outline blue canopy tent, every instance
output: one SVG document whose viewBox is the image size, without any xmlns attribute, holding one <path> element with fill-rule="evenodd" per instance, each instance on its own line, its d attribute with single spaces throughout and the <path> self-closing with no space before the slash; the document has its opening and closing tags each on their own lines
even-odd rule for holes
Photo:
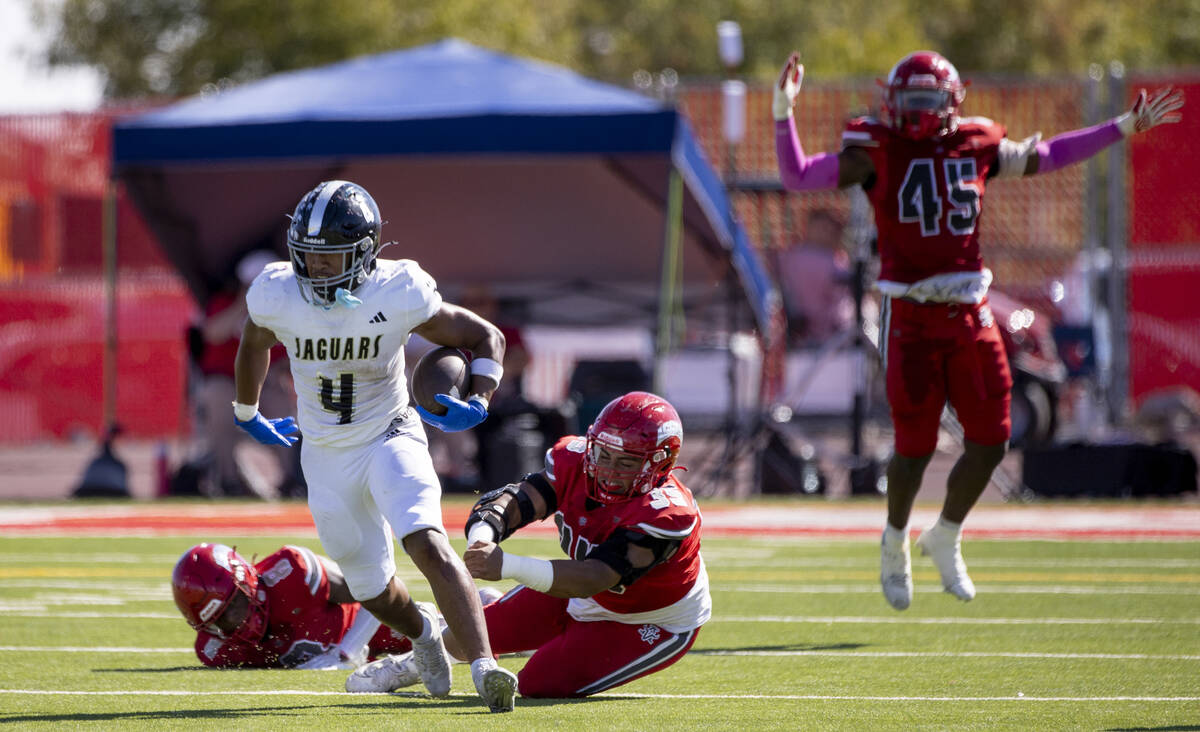
<svg viewBox="0 0 1200 732">
<path fill-rule="evenodd" d="M 564 68 L 496 53 L 458 40 L 447 41 L 274 76 L 211 95 L 203 95 L 120 121 L 113 130 L 114 172 L 195 294 L 203 300 L 242 252 L 266 246 L 282 253 L 286 217 L 302 194 L 323 179 L 348 179 L 364 185 L 376 198 L 385 217 L 384 239 L 397 241 L 383 256 L 418 260 L 453 301 L 456 289 L 484 282 L 502 297 L 523 299 L 526 322 L 554 324 L 643 323 L 658 330 L 663 349 L 678 336 L 678 313 L 686 312 L 690 323 L 728 324 L 742 309 L 765 335 L 779 298 L 758 256 L 735 219 L 721 182 L 705 159 L 684 117 L 672 107 L 628 90 L 590 80 Z"/>
</svg>

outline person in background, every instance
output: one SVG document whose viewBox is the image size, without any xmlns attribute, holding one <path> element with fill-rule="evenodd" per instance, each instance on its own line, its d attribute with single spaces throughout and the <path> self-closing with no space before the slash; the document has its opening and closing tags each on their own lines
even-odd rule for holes
<svg viewBox="0 0 1200 732">
<path fill-rule="evenodd" d="M 798 138 L 793 109 L 804 76 L 798 53 L 790 54 L 775 88 L 772 102 L 778 167 L 785 189 L 801 191 L 861 186 L 873 206 L 881 268 L 876 287 L 882 295 L 880 341 L 896 445 L 887 470 L 887 522 L 881 538 L 881 586 L 887 602 L 898 611 L 909 607 L 913 594 L 908 529 L 911 509 L 936 445 L 942 412 L 949 402 L 964 430 L 964 451 L 949 474 L 945 500 L 938 520 L 918 537 L 915 543 L 937 566 L 945 591 L 966 602 L 977 594 L 961 554 L 962 525 L 1003 458 L 1011 432 L 1010 406 L 1012 379 L 1002 339 L 986 299 L 993 273 L 983 265 L 979 229 L 984 193 L 990 180 L 1045 174 L 1082 161 L 1135 134 L 1181 120 L 1182 94 L 1169 88 L 1149 94 L 1143 88 L 1128 112 L 1102 124 L 1063 133 L 1042 142 L 1040 133 L 1022 140 L 1009 140 L 1005 127 L 987 118 L 958 115 L 967 90 L 957 70 L 943 55 L 919 50 L 897 61 L 883 84 L 883 118 L 860 117 L 846 123 L 840 152 L 806 156 Z"/>
<path fill-rule="evenodd" d="M 246 290 L 266 265 L 279 259 L 274 253 L 266 250 L 255 250 L 243 256 L 236 266 L 236 277 L 224 288 L 214 293 L 205 304 L 203 320 L 189 331 L 195 379 L 194 399 L 195 433 L 198 439 L 201 462 L 206 464 L 207 487 L 200 491 L 210 495 L 255 495 L 262 498 L 305 495 L 302 473 L 294 452 L 280 446 L 266 446 L 278 463 L 280 479 L 273 485 L 250 461 L 238 460 L 237 447 L 249 437 L 227 419 L 229 404 L 235 399 L 234 366 L 243 324 L 247 316 L 245 298 Z M 286 351 L 280 345 L 271 352 L 271 367 L 264 385 L 261 405 L 265 414 L 279 418 L 295 410 Z"/>
<path fill-rule="evenodd" d="M 830 210 L 818 207 L 807 215 L 804 239 L 778 254 L 776 264 L 787 316 L 791 343 L 798 345 L 819 345 L 851 328 L 854 315 L 854 302 L 849 288 L 850 262 L 843 244 L 844 225 Z"/>
</svg>

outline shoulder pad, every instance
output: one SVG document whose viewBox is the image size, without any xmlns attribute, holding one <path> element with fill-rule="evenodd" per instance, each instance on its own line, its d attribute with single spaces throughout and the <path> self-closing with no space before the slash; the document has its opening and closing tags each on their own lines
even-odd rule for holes
<svg viewBox="0 0 1200 732">
<path fill-rule="evenodd" d="M 246 294 L 247 309 L 252 319 L 260 317 L 270 317 L 284 309 L 289 287 L 295 290 L 295 280 L 290 262 L 275 262 L 267 265 L 251 284 Z"/>
<path fill-rule="evenodd" d="M 1000 139 L 1006 137 L 1006 128 L 987 117 L 977 116 L 963 118 L 959 119 L 959 132 L 967 136 L 985 136 L 990 142 L 998 143 Z"/>
<path fill-rule="evenodd" d="M 689 515 L 678 513 L 658 517 L 651 521 L 637 523 L 632 528 L 657 538 L 675 540 L 681 540 L 689 536 L 699 524 L 699 518 L 696 514 Z"/>
<path fill-rule="evenodd" d="M 888 128 L 875 118 L 869 117 L 860 117 L 848 121 L 842 135 L 842 147 L 878 147 L 888 133 Z"/>
<path fill-rule="evenodd" d="M 389 301 L 394 297 L 396 303 L 412 313 L 414 324 L 426 321 L 437 313 L 442 304 L 442 298 L 437 289 L 436 281 L 413 260 L 377 260 L 378 268 L 374 275 Z"/>
<path fill-rule="evenodd" d="M 296 574 L 297 578 L 301 579 L 311 595 L 317 595 L 324 575 L 324 569 L 314 552 L 304 547 L 286 545 L 277 552 L 258 563 L 257 567 L 264 582 L 270 588 L 291 575 Z"/>
<path fill-rule="evenodd" d="M 571 465 L 580 462 L 586 449 L 586 439 L 580 436 L 563 436 L 546 452 L 545 463 L 545 472 L 550 481 L 557 482 L 556 469 Z"/>
<path fill-rule="evenodd" d="M 414 260 L 407 259 L 399 260 L 381 260 L 381 264 L 388 261 L 394 265 L 396 276 L 403 278 L 410 282 L 416 287 L 420 289 L 437 290 L 437 281 Z"/>
</svg>

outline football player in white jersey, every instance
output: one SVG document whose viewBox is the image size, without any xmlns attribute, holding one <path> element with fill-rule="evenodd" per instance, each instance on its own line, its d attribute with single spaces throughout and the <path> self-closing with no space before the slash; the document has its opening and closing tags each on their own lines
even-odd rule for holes
<svg viewBox="0 0 1200 732">
<path fill-rule="evenodd" d="M 434 697 L 447 695 L 452 681 L 434 607 L 413 600 L 395 573 L 393 533 L 429 583 L 449 627 L 466 643 L 476 689 L 494 712 L 513 709 L 517 678 L 493 660 L 479 600 L 469 574 L 449 544 L 441 519 L 440 485 L 430 457 L 421 419 L 447 432 L 468 429 L 486 419 L 488 400 L 501 379 L 504 339 L 497 327 L 470 311 L 442 301 L 433 279 L 413 261 L 379 259 L 382 223 L 378 206 L 365 189 L 345 180 L 322 182 L 299 201 L 287 232 L 290 261 L 267 265 L 246 294 L 248 313 L 236 360 L 237 401 L 233 404 L 237 424 L 262 443 L 292 445 L 298 428 L 303 430 L 302 465 L 309 487 L 309 507 L 326 553 L 341 567 L 352 596 L 381 621 L 411 638 L 423 682 Z M 438 394 L 449 411 L 440 417 L 410 406 L 404 373 L 404 343 L 413 332 L 436 344 L 470 350 L 472 379 L 466 401 Z M 298 401 L 298 418 L 265 419 L 256 408 L 269 364 L 269 349 L 278 341 L 287 348 Z"/>
</svg>

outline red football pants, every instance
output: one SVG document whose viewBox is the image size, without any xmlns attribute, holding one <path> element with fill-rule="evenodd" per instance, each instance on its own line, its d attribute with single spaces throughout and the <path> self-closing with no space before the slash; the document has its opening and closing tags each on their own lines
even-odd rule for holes
<svg viewBox="0 0 1200 732">
<path fill-rule="evenodd" d="M 925 304 L 885 297 L 881 321 L 881 350 L 885 358 L 887 396 L 895 431 L 895 449 L 898 454 L 915 458 L 931 454 L 935 450 L 941 414 L 947 401 L 952 406 L 968 440 L 985 446 L 1007 442 L 1011 432 L 1010 406 L 1012 379 L 1003 342 L 986 301 L 982 305 L 952 304 Z"/>
<path fill-rule="evenodd" d="M 568 599 L 551 597 L 522 586 L 483 608 L 493 653 L 502 654 L 531 650 L 535 651 L 518 675 L 520 694 L 525 697 L 559 698 L 588 696 L 629 682 L 672 665 L 686 654 L 698 636 L 699 628 L 675 634 L 652 624 L 634 625 L 607 621 L 579 622 L 567 613 Z"/>
</svg>

